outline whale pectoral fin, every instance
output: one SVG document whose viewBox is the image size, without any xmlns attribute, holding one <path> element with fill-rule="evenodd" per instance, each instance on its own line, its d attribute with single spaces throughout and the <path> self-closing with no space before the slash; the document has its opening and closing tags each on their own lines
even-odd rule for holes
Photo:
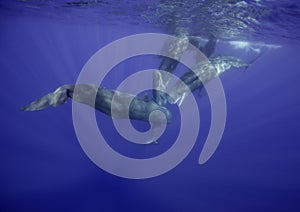
<svg viewBox="0 0 300 212">
<path fill-rule="evenodd" d="M 69 98 L 68 93 L 69 85 L 65 85 L 60 87 L 52 93 L 50 93 L 35 101 L 34 101 L 28 105 L 24 106 L 25 107 L 20 108 L 20 110 L 27 111 L 32 111 L 41 110 L 49 106 L 57 107 L 58 106 L 62 104 L 67 102 L 68 96 Z"/>
</svg>

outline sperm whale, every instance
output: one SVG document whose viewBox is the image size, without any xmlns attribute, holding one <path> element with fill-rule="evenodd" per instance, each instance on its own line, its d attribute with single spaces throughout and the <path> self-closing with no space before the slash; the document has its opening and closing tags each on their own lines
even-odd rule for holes
<svg viewBox="0 0 300 212">
<path fill-rule="evenodd" d="M 148 121 L 149 117 L 152 112 L 157 110 L 161 112 L 165 115 L 167 122 L 171 122 L 172 115 L 170 111 L 165 107 L 159 105 L 153 101 L 148 99 L 115 90 L 108 89 L 91 84 L 81 84 L 75 85 L 71 84 L 67 84 L 62 86 L 58 88 L 53 92 L 46 95 L 32 102 L 28 105 L 20 109 L 26 111 L 32 111 L 41 110 L 49 106 L 56 107 L 63 104 L 67 102 L 68 98 L 71 98 L 76 101 L 90 106 L 114 118 L 119 119 L 123 119 L 128 118 L 137 120 Z M 164 122 L 165 119 L 156 113 L 156 117 L 152 117 L 154 122 Z M 127 102 L 130 103 L 129 109 L 125 106 Z M 112 114 L 112 102 L 114 105 L 114 111 Z"/>
</svg>

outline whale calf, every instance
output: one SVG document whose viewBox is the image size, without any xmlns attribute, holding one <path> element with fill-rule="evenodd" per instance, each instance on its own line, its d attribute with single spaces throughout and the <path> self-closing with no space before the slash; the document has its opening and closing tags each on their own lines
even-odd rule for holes
<svg viewBox="0 0 300 212">
<path fill-rule="evenodd" d="M 208 58 L 214 53 L 217 40 L 213 35 L 210 35 L 207 43 L 203 47 L 200 40 L 186 34 L 181 34 L 175 42 L 170 44 L 166 54 L 168 57 L 164 56 L 158 70 L 154 72 L 153 79 L 153 88 L 154 86 L 153 94 L 153 98 L 155 102 L 159 105 L 164 106 L 168 103 L 172 104 L 176 103 L 166 92 L 168 84 L 170 80 L 169 76 L 159 70 L 161 70 L 169 73 L 173 73 L 179 63 L 180 59 L 183 54 L 188 48 L 189 43 L 193 45 L 197 48 Z M 182 89 L 190 88 L 192 91 L 198 88 L 203 86 L 201 80 L 195 75 L 193 71 L 189 71 L 180 78 L 188 87 L 184 85 L 178 86 L 174 86 L 176 94 L 181 97 L 186 96 L 182 100 L 187 96 L 187 92 Z M 207 73 L 210 71 L 202 70 L 202 75 Z M 199 72 L 199 66 L 197 71 Z M 174 88 L 173 93 L 174 95 Z"/>
<path fill-rule="evenodd" d="M 123 119 L 128 118 L 137 120 L 148 121 L 150 113 L 157 110 L 163 113 L 166 116 L 157 115 L 150 120 L 157 122 L 165 122 L 165 118 L 170 124 L 172 116 L 171 112 L 165 107 L 159 105 L 153 101 L 148 99 L 115 90 L 108 89 L 91 84 L 68 84 L 62 86 L 58 88 L 53 92 L 46 95 L 24 107 L 21 108 L 21 110 L 26 111 L 32 111 L 41 110 L 49 106 L 56 107 L 63 104 L 67 102 L 68 98 L 71 98 L 76 101 L 90 106 L 114 118 L 119 119 Z M 112 102 L 114 110 L 112 114 Z M 129 108 L 125 106 L 129 103 Z"/>
<path fill-rule="evenodd" d="M 165 106 L 167 103 L 167 96 L 166 92 L 165 92 L 170 80 L 170 74 L 166 74 L 165 72 L 172 73 L 174 72 L 183 54 L 187 49 L 189 44 L 189 39 L 187 35 L 188 34 L 182 33 L 184 34 L 179 35 L 177 40 L 171 43 L 168 43 L 167 46 L 165 56 L 162 56 L 163 58 L 160 64 L 159 69 L 154 72 L 153 77 L 153 88 L 154 88 L 152 93 L 153 97 L 153 99 L 158 105 Z"/>
<path fill-rule="evenodd" d="M 170 95 L 167 96 L 168 103 L 173 104 L 178 103 L 178 105 L 181 105 L 185 98 L 192 92 L 197 89 L 203 89 L 204 84 L 215 78 L 219 76 L 226 71 L 232 68 L 249 67 L 253 61 L 249 62 L 249 63 L 242 60 L 238 58 L 230 56 L 215 56 L 217 57 L 212 57 L 207 61 L 202 61 L 197 64 L 189 71 L 182 75 L 169 92 Z"/>
</svg>

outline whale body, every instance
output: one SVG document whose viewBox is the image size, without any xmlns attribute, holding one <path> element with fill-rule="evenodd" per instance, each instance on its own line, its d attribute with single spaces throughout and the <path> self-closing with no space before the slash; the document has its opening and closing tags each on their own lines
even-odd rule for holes
<svg viewBox="0 0 300 212">
<path fill-rule="evenodd" d="M 170 111 L 165 107 L 159 105 L 153 101 L 126 93 L 115 90 L 108 89 L 91 84 L 77 84 L 79 85 L 67 84 L 69 85 L 64 85 L 58 88 L 53 92 L 46 95 L 24 107 L 21 108 L 21 110 L 26 111 L 32 111 L 41 110 L 47 107 L 51 106 L 56 107 L 63 104 L 67 102 L 68 98 L 71 98 L 76 101 L 90 106 L 114 118 L 119 119 L 123 119 L 128 118 L 137 120 L 148 121 L 150 113 L 157 110 L 163 113 L 168 123 L 171 121 L 172 115 Z M 153 118 L 154 121 L 160 122 L 164 122 L 165 119 L 159 116 Z M 130 102 L 129 108 L 123 105 Z M 114 104 L 113 106 L 114 110 L 112 114 L 112 103 Z"/>
</svg>

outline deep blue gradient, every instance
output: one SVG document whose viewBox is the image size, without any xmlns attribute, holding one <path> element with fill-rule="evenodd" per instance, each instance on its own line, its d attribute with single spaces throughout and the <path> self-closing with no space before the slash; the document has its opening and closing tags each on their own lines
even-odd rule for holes
<svg viewBox="0 0 300 212">
<path fill-rule="evenodd" d="M 228 109 L 226 128 L 220 145 L 211 159 L 203 165 L 198 164 L 198 158 L 208 131 L 210 121 L 210 108 L 208 99 L 205 93 L 193 93 L 197 99 L 201 116 L 201 126 L 197 143 L 187 158 L 173 170 L 159 177 L 143 180 L 132 180 L 120 178 L 107 173 L 92 163 L 82 150 L 79 144 L 73 127 L 71 102 L 57 108 L 50 108 L 36 112 L 22 112 L 19 108 L 63 84 L 74 83 L 84 64 L 99 49 L 110 42 L 128 35 L 147 32 L 161 32 L 155 27 L 131 26 L 123 25 L 116 27 L 107 25 L 66 22 L 44 17 L 9 15 L 5 14 L 0 16 L 0 86 L 1 94 L 0 127 L 1 131 L 0 144 L 0 211 L 196 211 L 300 211 L 300 74 L 299 41 L 282 41 L 280 49 L 270 49 L 247 70 L 237 69 L 227 72 L 221 78 L 225 91 Z M 142 158 L 160 154 L 172 145 L 172 139 L 176 136 L 178 125 L 173 125 L 159 145 L 141 146 L 127 142 L 114 132 L 110 134 L 111 118 L 97 111 L 97 122 L 109 123 L 104 130 L 106 135 L 110 136 L 113 148 L 126 155 Z M 145 59 L 137 58 L 125 64 L 120 64 L 104 83 L 108 87 L 115 88 L 121 80 L 130 74 L 142 69 L 157 68 L 159 64 L 159 58 L 145 57 Z M 217 50 L 228 55 L 243 55 L 244 59 L 250 57 L 244 51 L 231 48 L 221 42 Z M 134 122 L 137 128 L 143 130 L 147 129 L 147 123 Z M 174 120 L 180 120 L 177 115 Z"/>
</svg>

